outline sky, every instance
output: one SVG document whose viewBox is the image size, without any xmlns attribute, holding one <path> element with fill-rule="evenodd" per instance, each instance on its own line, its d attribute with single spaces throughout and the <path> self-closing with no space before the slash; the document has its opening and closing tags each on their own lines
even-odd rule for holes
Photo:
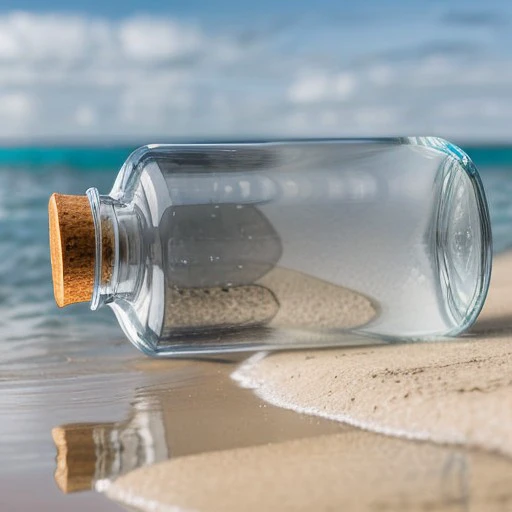
<svg viewBox="0 0 512 512">
<path fill-rule="evenodd" d="M 166 138 L 214 138 L 436 135 L 460 141 L 512 142 L 512 2 L 462 0 L 421 2 L 399 0 L 355 2 L 316 0 L 237 2 L 231 0 L 205 1 L 112 0 L 108 2 L 95 0 L 2 0 L 0 7 L 0 141 L 81 140 L 165 142 Z"/>
</svg>

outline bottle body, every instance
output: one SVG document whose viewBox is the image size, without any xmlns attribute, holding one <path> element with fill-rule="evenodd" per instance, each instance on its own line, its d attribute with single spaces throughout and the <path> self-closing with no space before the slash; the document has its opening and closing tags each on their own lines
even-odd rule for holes
<svg viewBox="0 0 512 512">
<path fill-rule="evenodd" d="M 432 138 L 408 138 L 274 143 L 146 146 L 133 153 L 124 166 L 109 196 L 101 196 L 92 188 L 88 192 L 96 228 L 96 272 L 92 309 L 107 304 L 112 307 L 129 339 L 147 354 L 161 356 L 233 350 L 335 345 L 343 332 L 355 332 L 389 338 L 420 338 L 456 334 L 473 323 L 485 299 L 490 273 L 490 230 L 485 198 L 476 170 L 466 155 L 448 142 Z M 114 240 L 111 260 L 107 263 L 103 243 L 108 232 Z"/>
</svg>

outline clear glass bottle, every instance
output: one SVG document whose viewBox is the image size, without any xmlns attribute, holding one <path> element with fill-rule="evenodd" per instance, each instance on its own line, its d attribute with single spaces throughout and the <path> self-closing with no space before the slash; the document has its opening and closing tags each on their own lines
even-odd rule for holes
<svg viewBox="0 0 512 512">
<path fill-rule="evenodd" d="M 93 230 L 83 232 L 71 223 L 74 243 L 66 242 L 63 226 L 69 206 L 79 195 L 50 207 L 51 231 L 61 230 L 60 247 L 51 246 L 56 297 L 59 304 L 91 299 L 92 310 L 109 304 L 128 338 L 146 354 L 157 356 L 343 344 L 348 332 L 393 339 L 416 339 L 460 333 L 474 322 L 484 302 L 491 270 L 491 235 L 485 195 L 475 167 L 463 150 L 439 138 L 411 138 L 222 144 L 150 145 L 136 150 L 126 161 L 109 195 L 99 195 L 96 189 L 88 189 L 86 210 L 92 211 Z M 76 260 L 88 260 L 79 264 L 88 271 L 76 271 Z M 90 276 L 78 286 L 78 276 Z M 63 301 L 62 293 L 72 296 Z"/>
</svg>

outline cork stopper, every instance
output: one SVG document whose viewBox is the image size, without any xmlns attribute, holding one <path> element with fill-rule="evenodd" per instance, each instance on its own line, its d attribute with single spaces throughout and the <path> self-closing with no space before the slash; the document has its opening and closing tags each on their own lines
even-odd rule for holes
<svg viewBox="0 0 512 512">
<path fill-rule="evenodd" d="M 72 424 L 59 426 L 52 429 L 52 438 L 57 449 L 56 466 L 54 477 L 59 489 L 64 493 L 71 493 L 91 489 L 97 477 L 102 475 L 97 475 L 98 469 L 98 449 L 95 431 L 100 437 L 108 438 L 108 434 L 112 429 L 114 424 L 108 423 L 92 424 L 84 423 L 82 424 Z"/>
<path fill-rule="evenodd" d="M 51 261 L 55 300 L 60 308 L 73 303 L 90 301 L 92 297 L 94 284 L 96 243 L 94 222 L 88 198 L 84 196 L 53 194 L 49 202 L 49 226 Z"/>
</svg>

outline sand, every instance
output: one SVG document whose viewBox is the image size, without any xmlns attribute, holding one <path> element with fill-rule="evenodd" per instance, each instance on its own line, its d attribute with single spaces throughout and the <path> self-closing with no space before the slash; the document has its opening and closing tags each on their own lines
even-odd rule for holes
<svg viewBox="0 0 512 512">
<path fill-rule="evenodd" d="M 512 257 L 508 255 L 496 260 L 488 301 L 479 321 L 469 336 L 445 342 L 408 344 L 313 352 L 281 353 L 246 361 L 233 376 L 244 385 L 254 388 L 257 394 L 270 403 L 299 411 L 334 419 L 377 432 L 445 443 L 462 443 L 512 455 L 512 340 L 512 271 Z"/>
<path fill-rule="evenodd" d="M 336 510 L 345 508 L 352 510 L 509 510 L 512 506 L 511 480 L 512 422 L 512 255 L 506 255 L 496 259 L 490 293 L 484 312 L 471 333 L 465 337 L 450 341 L 275 354 L 267 356 L 259 354 L 242 364 L 232 376 L 244 386 L 254 388 L 255 393 L 269 403 L 296 411 L 338 420 L 366 429 L 301 440 L 180 457 L 127 474 L 110 485 L 107 492 L 112 499 L 143 510 Z M 431 443 L 412 442 L 405 439 L 427 440 Z M 366 431 L 389 434 L 396 437 L 388 437 Z"/>
<path fill-rule="evenodd" d="M 367 510 L 393 512 L 483 510 L 487 512 L 509 510 L 512 505 L 512 465 L 507 461 L 482 452 L 468 453 L 462 449 L 455 449 L 423 443 L 415 443 L 358 431 L 286 442 L 271 445 L 208 453 L 180 458 L 134 471 L 119 479 L 107 492 L 110 497 L 128 506 L 153 512 L 186 511 L 219 511 L 226 512 Z"/>
<path fill-rule="evenodd" d="M 370 299 L 352 290 L 294 271 L 282 268 L 275 268 L 269 272 L 254 285 L 238 286 L 230 288 L 168 288 L 166 298 L 165 330 L 172 332 L 192 326 L 199 328 L 224 326 L 239 327 L 258 325 L 267 325 L 275 327 L 302 328 L 348 329 L 363 326 L 378 314 L 377 309 Z"/>
</svg>

